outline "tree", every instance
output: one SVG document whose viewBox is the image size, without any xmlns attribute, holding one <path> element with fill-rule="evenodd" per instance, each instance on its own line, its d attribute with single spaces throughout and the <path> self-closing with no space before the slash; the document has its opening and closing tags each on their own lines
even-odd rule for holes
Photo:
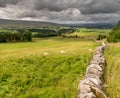
<svg viewBox="0 0 120 98">
<path fill-rule="evenodd" d="M 6 34 L 2 33 L 0 33 L 0 42 L 4 43 L 7 42 L 7 38 Z"/>
<path fill-rule="evenodd" d="M 32 41 L 32 34 L 29 30 L 25 30 L 24 33 L 25 42 L 26 41 Z"/>
<path fill-rule="evenodd" d="M 107 39 L 108 42 L 120 42 L 120 20 L 118 23 L 113 29 L 110 33 Z"/>
</svg>

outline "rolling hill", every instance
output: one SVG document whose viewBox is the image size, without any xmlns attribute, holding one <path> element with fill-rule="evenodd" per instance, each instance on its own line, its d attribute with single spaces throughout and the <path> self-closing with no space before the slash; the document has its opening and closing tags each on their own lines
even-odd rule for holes
<svg viewBox="0 0 120 98">
<path fill-rule="evenodd" d="M 52 27 L 59 26 L 63 26 L 60 24 L 48 22 L 36 21 L 30 21 L 16 20 L 10 20 L 4 19 L 0 19 L 0 28 L 3 29 L 7 28 L 8 29 L 22 28 L 34 28 L 47 27 L 51 26 Z"/>
<path fill-rule="evenodd" d="M 65 23 L 61 24 L 49 22 L 37 21 L 30 21 L 18 20 L 14 20 L 0 19 L 0 29 L 9 29 L 24 28 L 33 28 L 48 27 L 57 27 L 62 26 L 73 27 L 88 28 L 113 28 L 116 24 L 116 22 L 111 22 L 105 23 L 107 22 L 103 23 L 73 23 L 67 24 Z"/>
</svg>

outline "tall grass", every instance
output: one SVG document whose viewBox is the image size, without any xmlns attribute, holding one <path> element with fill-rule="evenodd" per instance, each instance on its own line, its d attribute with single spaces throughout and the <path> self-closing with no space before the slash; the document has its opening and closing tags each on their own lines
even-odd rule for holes
<svg viewBox="0 0 120 98">
<path fill-rule="evenodd" d="M 106 78 L 105 85 L 105 90 L 108 96 L 108 98 L 120 98 L 120 43 L 112 43 L 114 44 L 110 44 L 106 50 L 105 54 L 107 63 L 106 69 L 105 80 Z"/>
<path fill-rule="evenodd" d="M 77 94 L 77 86 L 79 81 L 85 73 L 86 67 L 91 55 L 81 55 L 67 56 L 58 55 L 60 56 L 54 55 L 56 56 L 51 55 L 53 56 L 41 56 L 43 57 L 37 56 L 39 57 L 35 56 L 27 57 L 10 59 L 10 58 L 0 62 L 0 71 L 1 75 L 0 80 L 0 97 L 3 98 L 75 98 Z"/>
<path fill-rule="evenodd" d="M 65 39 L 58 37 L 56 38 L 38 39 L 34 39 L 34 42 L 14 43 L 12 43 L 0 44 L 0 60 L 1 58 L 0 65 L 0 98 L 76 98 L 77 94 L 77 88 L 79 80 L 83 77 L 84 74 L 89 61 L 92 55 L 92 51 L 89 51 L 89 49 L 94 50 L 94 48 L 98 45 L 92 41 L 88 40 L 72 39 Z M 65 53 L 64 54 L 60 53 L 61 49 L 63 51 L 64 49 Z M 44 53 L 48 53 L 48 55 L 44 55 Z"/>
</svg>

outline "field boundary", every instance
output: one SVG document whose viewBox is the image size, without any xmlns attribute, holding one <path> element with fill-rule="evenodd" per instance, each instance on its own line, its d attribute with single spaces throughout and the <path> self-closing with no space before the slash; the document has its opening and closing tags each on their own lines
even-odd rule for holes
<svg viewBox="0 0 120 98">
<path fill-rule="evenodd" d="M 107 98 L 105 94 L 102 89 L 103 81 L 104 83 L 103 78 L 103 76 L 106 63 L 106 61 L 104 55 L 104 50 L 106 46 L 107 45 L 103 42 L 102 41 L 102 45 L 97 47 L 94 52 L 92 60 L 91 60 L 89 65 L 88 66 L 86 70 L 86 73 L 84 77 L 80 82 L 78 86 L 78 96 L 76 97 L 81 98 Z"/>
</svg>

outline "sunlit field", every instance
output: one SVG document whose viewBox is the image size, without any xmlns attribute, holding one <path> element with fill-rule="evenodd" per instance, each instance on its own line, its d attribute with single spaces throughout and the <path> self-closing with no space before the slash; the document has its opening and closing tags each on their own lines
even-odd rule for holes
<svg viewBox="0 0 120 98">
<path fill-rule="evenodd" d="M 14 43 L 10 43 L 0 44 L 0 58 L 2 59 L 11 57 L 15 57 L 15 58 L 34 55 L 43 56 L 44 53 L 47 52 L 49 56 L 50 55 L 61 55 L 60 51 L 63 50 L 65 51 L 65 55 L 78 54 L 76 55 L 81 54 L 83 54 L 87 52 L 87 53 L 91 52 L 89 51 L 90 47 L 92 50 L 95 46 L 97 44 L 93 41 L 92 40 L 90 41 L 78 39 L 65 39 L 61 37 L 56 37 L 52 38 L 45 38 L 37 39 L 33 39 L 33 42 Z"/>
<path fill-rule="evenodd" d="M 82 28 L 78 28 L 76 31 L 70 34 L 65 34 L 62 36 L 69 38 L 74 38 L 72 37 L 76 38 L 87 39 L 98 39 L 98 36 L 101 35 L 107 37 L 108 36 L 110 31 L 112 30 L 110 29 L 90 29 Z"/>
<path fill-rule="evenodd" d="M 0 97 L 3 98 L 55 98 L 75 98 L 77 95 L 77 87 L 79 82 L 82 78 L 85 73 L 86 68 L 92 56 L 94 49 L 98 44 L 91 40 L 71 39 L 65 39 L 61 37 L 54 37 L 52 38 L 43 38 L 33 39 L 33 42 L 14 43 L 10 43 L 0 44 L 0 71 L 1 75 L 0 80 Z"/>
</svg>

